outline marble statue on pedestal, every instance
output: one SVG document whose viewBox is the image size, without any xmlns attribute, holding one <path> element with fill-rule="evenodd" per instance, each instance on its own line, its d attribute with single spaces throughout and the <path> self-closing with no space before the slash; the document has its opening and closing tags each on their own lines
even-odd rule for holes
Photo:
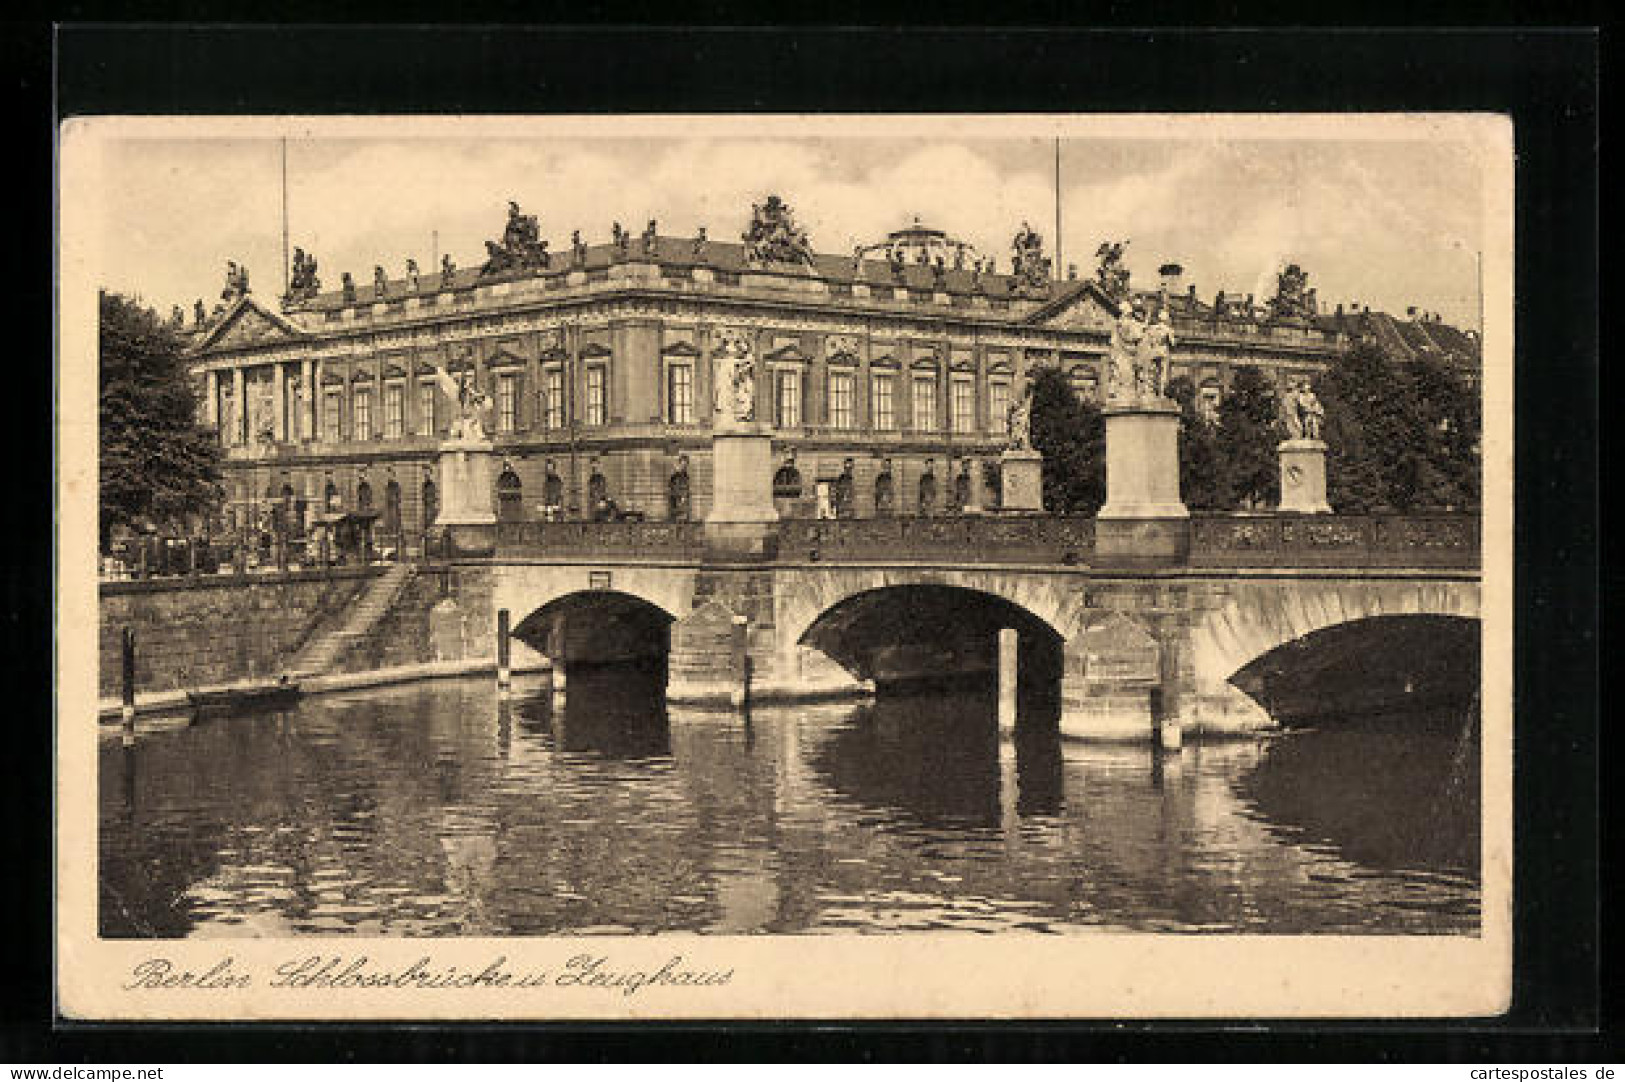
<svg viewBox="0 0 1625 1082">
<path fill-rule="evenodd" d="M 1028 382 L 1019 399 L 1009 406 L 1007 420 L 1007 447 L 1012 450 L 1031 450 L 1031 431 L 1032 387 Z"/>
<path fill-rule="evenodd" d="M 1289 440 L 1321 440 L 1324 420 L 1324 408 L 1311 388 L 1307 378 L 1297 377 L 1282 401 L 1282 413 Z"/>
<path fill-rule="evenodd" d="M 477 388 L 472 372 L 461 372 L 454 378 L 437 365 L 435 372 L 437 382 L 445 394 L 457 403 L 459 412 L 450 429 L 450 438 L 454 441 L 485 442 L 488 438 L 482 415 L 490 411 L 491 399 Z"/>
<path fill-rule="evenodd" d="M 1160 398 L 1164 396 L 1171 354 L 1174 341 L 1167 308 L 1163 306 L 1145 331 L 1140 344 L 1140 361 L 1136 375 L 1136 391 L 1142 397 Z"/>
<path fill-rule="evenodd" d="M 1148 329 L 1140 311 L 1135 306 L 1125 303 L 1120 307 L 1119 316 L 1112 330 L 1107 361 L 1106 398 L 1109 403 L 1127 402 L 1139 398 L 1141 359 L 1139 349 Z"/>
<path fill-rule="evenodd" d="M 755 391 L 755 367 L 747 331 L 725 328 L 719 333 L 713 361 L 713 384 L 714 424 L 724 426 L 754 421 Z"/>
</svg>

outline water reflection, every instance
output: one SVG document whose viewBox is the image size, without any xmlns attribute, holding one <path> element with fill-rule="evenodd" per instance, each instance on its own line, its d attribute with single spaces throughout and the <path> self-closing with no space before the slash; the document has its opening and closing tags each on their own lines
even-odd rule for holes
<svg viewBox="0 0 1625 1082">
<path fill-rule="evenodd" d="M 1223 744 L 1195 744 L 1170 760 L 1143 748 L 1064 744 L 1042 718 L 1001 739 L 990 696 L 962 692 L 865 704 L 754 708 L 748 727 L 730 716 L 665 709 L 657 673 L 575 670 L 563 697 L 534 680 L 501 699 L 487 680 L 452 681 L 312 699 L 281 715 L 227 719 L 102 747 L 101 929 L 111 936 L 354 934 L 486 935 L 690 930 L 726 933 L 957 930 L 1477 931 L 1477 731 L 1397 720 Z"/>
</svg>

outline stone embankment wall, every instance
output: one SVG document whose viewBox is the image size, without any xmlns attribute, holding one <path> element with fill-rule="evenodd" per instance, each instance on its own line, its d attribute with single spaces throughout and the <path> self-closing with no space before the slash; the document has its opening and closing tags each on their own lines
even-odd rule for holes
<svg viewBox="0 0 1625 1082">
<path fill-rule="evenodd" d="M 342 615 L 344 608 L 380 573 L 376 567 L 242 576 L 223 576 L 103 583 L 100 589 L 99 696 L 110 697 L 120 694 L 122 629 L 128 625 L 137 633 L 137 690 L 148 692 L 209 685 L 275 673 L 314 634 Z"/>
</svg>

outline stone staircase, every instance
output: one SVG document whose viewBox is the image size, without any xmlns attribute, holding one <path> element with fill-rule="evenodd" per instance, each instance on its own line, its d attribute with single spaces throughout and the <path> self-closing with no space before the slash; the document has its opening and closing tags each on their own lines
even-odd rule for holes
<svg viewBox="0 0 1625 1082">
<path fill-rule="evenodd" d="M 392 565 L 366 588 L 344 613 L 341 621 L 336 626 L 317 634 L 297 653 L 287 666 L 289 674 L 295 679 L 326 674 L 352 646 L 371 632 L 394 605 L 414 575 L 416 567 L 413 563 L 399 562 Z"/>
</svg>

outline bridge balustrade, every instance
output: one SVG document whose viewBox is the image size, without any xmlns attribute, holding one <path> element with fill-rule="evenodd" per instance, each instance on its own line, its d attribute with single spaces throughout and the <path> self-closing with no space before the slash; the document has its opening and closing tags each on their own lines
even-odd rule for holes
<svg viewBox="0 0 1625 1082">
<path fill-rule="evenodd" d="M 780 559 L 855 560 L 908 560 L 1056 564 L 1087 564 L 1093 547 L 1094 525 L 1093 519 L 1046 516 L 1021 517 L 947 516 L 940 517 L 794 521 L 781 523 Z"/>
<path fill-rule="evenodd" d="M 1192 516 L 1189 563 L 1193 567 L 1430 567 L 1475 568 L 1480 565 L 1480 521 L 1475 515 L 1427 514 L 1376 516 L 1309 516 L 1285 515 L 1235 516 Z"/>
<path fill-rule="evenodd" d="M 694 522 L 578 522 L 515 521 L 496 523 L 497 556 L 555 555 L 591 557 L 607 555 L 653 558 L 698 559 L 704 552 L 701 524 Z"/>
<path fill-rule="evenodd" d="M 1331 568 L 1477 568 L 1480 563 L 1480 522 L 1472 515 L 1303 516 L 1302 515 L 1193 515 L 1187 566 L 1197 569 L 1326 567 Z M 778 525 L 780 561 L 898 561 L 997 563 L 1089 566 L 1093 561 L 1094 519 L 1051 516 L 946 516 L 824 520 L 784 520 Z M 695 522 L 563 522 L 523 521 L 497 523 L 497 558 L 534 556 L 601 557 L 696 560 L 705 556 L 703 526 Z"/>
</svg>

